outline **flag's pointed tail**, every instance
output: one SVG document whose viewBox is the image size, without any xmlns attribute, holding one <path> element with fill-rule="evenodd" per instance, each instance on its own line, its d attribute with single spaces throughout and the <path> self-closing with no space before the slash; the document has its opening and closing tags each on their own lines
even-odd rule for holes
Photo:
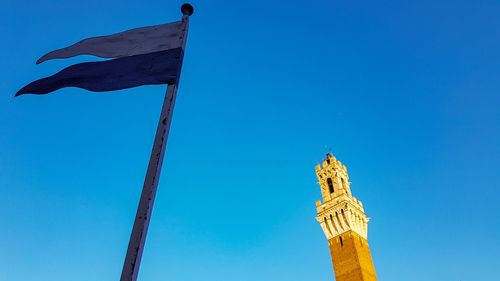
<svg viewBox="0 0 500 281">
<path fill-rule="evenodd" d="M 36 63 L 37 64 L 43 63 L 43 62 L 51 59 L 60 58 L 65 58 L 56 55 L 59 50 L 55 50 L 55 51 L 50 52 L 44 55 L 37 60 Z"/>
</svg>

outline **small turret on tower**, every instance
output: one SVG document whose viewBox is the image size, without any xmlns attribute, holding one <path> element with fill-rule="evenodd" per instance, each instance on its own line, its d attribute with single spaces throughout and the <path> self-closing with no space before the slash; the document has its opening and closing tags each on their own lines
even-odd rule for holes
<svg viewBox="0 0 500 281">
<path fill-rule="evenodd" d="M 343 194 L 347 194 L 351 197 L 350 184 L 346 167 L 339 161 L 330 153 L 327 153 L 324 161 L 316 166 L 316 174 L 318 179 L 318 183 L 321 188 L 322 195 L 324 202 L 331 200 L 334 198 Z"/>
</svg>

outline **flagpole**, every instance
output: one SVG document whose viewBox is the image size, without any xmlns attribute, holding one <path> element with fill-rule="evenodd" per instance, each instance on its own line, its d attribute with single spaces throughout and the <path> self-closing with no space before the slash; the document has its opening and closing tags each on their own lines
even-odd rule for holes
<svg viewBox="0 0 500 281">
<path fill-rule="evenodd" d="M 145 244 L 146 237 L 150 221 L 159 180 L 170 126 L 176 97 L 186 40 L 188 31 L 189 17 L 193 12 L 193 7 L 188 4 L 183 4 L 180 9 L 183 14 L 182 20 L 184 23 L 184 28 L 182 41 L 182 49 L 177 78 L 174 84 L 168 85 L 158 123 L 153 146 L 138 207 L 122 271 L 120 281 L 136 281 Z"/>
</svg>

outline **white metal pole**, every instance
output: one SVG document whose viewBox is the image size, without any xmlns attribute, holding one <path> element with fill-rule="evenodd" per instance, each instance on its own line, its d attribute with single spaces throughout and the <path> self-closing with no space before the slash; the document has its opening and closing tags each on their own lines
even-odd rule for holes
<svg viewBox="0 0 500 281">
<path fill-rule="evenodd" d="M 139 269 L 153 207 L 159 180 L 170 126 L 175 102 L 182 63 L 187 34 L 189 17 L 193 13 L 193 8 L 188 4 L 184 4 L 181 8 L 183 15 L 184 27 L 182 49 L 179 68 L 176 83 L 172 85 L 168 85 L 157 127 L 154 143 L 137 211 L 121 275 L 120 281 L 136 281 Z"/>
</svg>

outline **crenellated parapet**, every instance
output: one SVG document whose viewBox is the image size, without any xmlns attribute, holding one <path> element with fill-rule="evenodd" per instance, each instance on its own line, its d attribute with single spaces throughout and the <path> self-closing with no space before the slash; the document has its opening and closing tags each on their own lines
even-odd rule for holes
<svg viewBox="0 0 500 281">
<path fill-rule="evenodd" d="M 350 200 L 343 200 L 338 202 L 330 202 L 326 204 L 321 204 L 321 202 L 317 200 L 317 215 L 316 219 L 322 228 L 328 240 L 341 234 L 352 230 L 367 240 L 367 226 L 369 219 L 367 218 L 359 201 L 357 202 L 350 202 Z"/>
<path fill-rule="evenodd" d="M 321 190 L 323 201 L 319 200 L 316 203 L 317 211 L 317 215 L 316 219 L 321 226 L 328 240 L 350 230 L 367 239 L 367 229 L 368 219 L 364 212 L 362 202 L 352 196 L 348 174 L 346 166 L 344 165 L 331 154 L 327 154 L 325 159 L 321 164 L 316 166 L 316 174 Z"/>
</svg>

